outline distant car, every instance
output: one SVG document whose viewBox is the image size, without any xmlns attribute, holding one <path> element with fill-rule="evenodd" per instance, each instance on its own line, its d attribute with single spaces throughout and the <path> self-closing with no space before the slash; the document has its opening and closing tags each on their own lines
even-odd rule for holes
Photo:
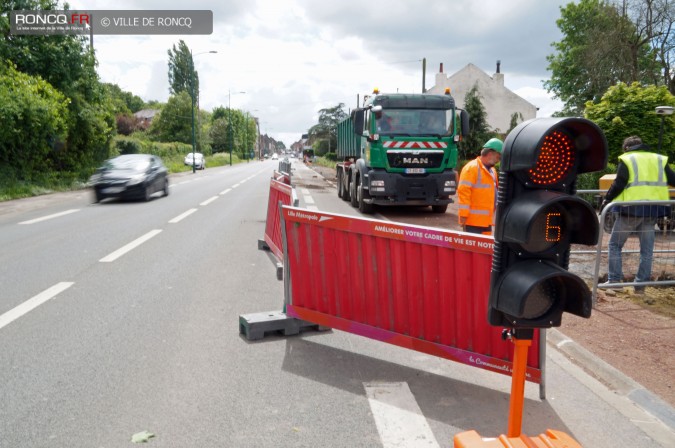
<svg viewBox="0 0 675 448">
<path fill-rule="evenodd" d="M 195 168 L 201 170 L 205 169 L 205 159 L 203 153 L 194 153 L 194 162 Z M 188 153 L 184 160 L 184 164 L 188 166 L 193 166 L 193 153 Z"/>
<path fill-rule="evenodd" d="M 277 153 L 274 153 L 271 158 L 273 160 L 278 160 L 279 157 Z"/>
<path fill-rule="evenodd" d="M 164 196 L 168 196 L 169 190 L 168 171 L 160 158 L 154 155 L 144 154 L 130 154 L 120 156 L 107 160 L 94 174 L 89 181 L 94 191 L 95 203 L 110 197 L 129 199 L 141 199 L 148 201 L 155 192 L 162 192 Z"/>
</svg>

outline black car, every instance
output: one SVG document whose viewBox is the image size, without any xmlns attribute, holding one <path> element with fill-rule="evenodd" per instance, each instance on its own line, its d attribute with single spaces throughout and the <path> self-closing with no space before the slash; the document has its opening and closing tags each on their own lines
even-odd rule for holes
<svg viewBox="0 0 675 448">
<path fill-rule="evenodd" d="M 90 184 L 94 190 L 95 202 L 111 197 L 130 199 L 140 199 L 148 201 L 153 194 L 162 191 L 164 196 L 168 196 L 169 192 L 168 171 L 159 157 L 147 154 L 129 154 L 119 156 L 108 160 L 100 167 L 90 179 Z"/>
</svg>

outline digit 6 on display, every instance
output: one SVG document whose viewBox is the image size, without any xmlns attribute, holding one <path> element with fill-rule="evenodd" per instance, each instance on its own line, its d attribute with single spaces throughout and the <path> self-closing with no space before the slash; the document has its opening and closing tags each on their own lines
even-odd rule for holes
<svg viewBox="0 0 675 448">
<path fill-rule="evenodd" d="M 571 244 L 593 245 L 597 243 L 599 226 L 595 210 L 584 200 L 575 195 L 577 174 L 601 170 L 606 166 L 608 155 L 607 140 L 599 127 L 589 120 L 578 118 L 542 118 L 527 121 L 519 125 L 506 137 L 502 157 L 496 213 L 495 241 L 488 312 L 488 320 L 491 325 L 523 329 L 544 328 L 560 326 L 562 313 L 567 312 L 587 318 L 591 315 L 592 301 L 590 289 L 581 278 L 567 271 Z"/>
</svg>

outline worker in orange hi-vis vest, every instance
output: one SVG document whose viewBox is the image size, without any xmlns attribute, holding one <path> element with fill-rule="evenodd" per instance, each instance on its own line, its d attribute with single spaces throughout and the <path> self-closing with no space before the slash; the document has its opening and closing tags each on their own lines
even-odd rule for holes
<svg viewBox="0 0 675 448">
<path fill-rule="evenodd" d="M 465 232 L 476 233 L 490 235 L 494 224 L 494 216 L 498 181 L 495 166 L 500 160 L 503 146 L 503 141 L 493 137 L 484 144 L 479 156 L 465 165 L 461 171 L 457 193 L 459 200 L 458 208 L 459 224 Z"/>
</svg>

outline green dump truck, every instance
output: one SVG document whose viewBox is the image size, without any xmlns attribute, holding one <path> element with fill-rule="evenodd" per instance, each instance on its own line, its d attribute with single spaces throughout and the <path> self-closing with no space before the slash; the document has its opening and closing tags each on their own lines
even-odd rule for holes
<svg viewBox="0 0 675 448">
<path fill-rule="evenodd" d="M 429 205 L 435 213 L 445 213 L 455 193 L 458 178 L 456 169 L 458 154 L 457 146 L 461 135 L 468 135 L 469 117 L 466 111 L 456 109 L 455 102 L 449 92 L 444 95 L 418 94 L 381 94 L 376 93 L 366 98 L 363 107 L 352 111 L 350 117 L 338 124 L 337 146 L 336 153 L 338 160 L 336 167 L 338 196 L 347 201 L 364 213 L 373 213 L 373 205 Z"/>
</svg>

